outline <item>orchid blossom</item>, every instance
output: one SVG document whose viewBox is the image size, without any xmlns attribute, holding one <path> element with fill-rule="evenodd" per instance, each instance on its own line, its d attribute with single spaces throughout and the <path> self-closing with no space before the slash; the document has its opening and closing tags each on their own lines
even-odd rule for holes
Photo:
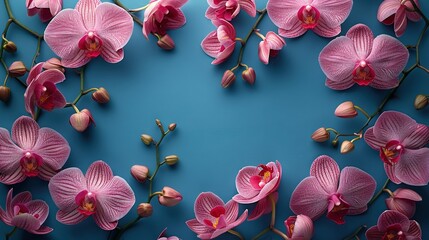
<svg viewBox="0 0 429 240">
<path fill-rule="evenodd" d="M 26 0 L 26 4 L 27 12 L 28 16 L 33 16 L 38 13 L 41 20 L 41 21 L 46 22 L 50 20 L 56 15 L 59 13 L 62 8 L 62 0 Z"/>
<path fill-rule="evenodd" d="M 56 84 L 64 81 L 65 77 L 64 73 L 57 69 L 50 69 L 43 71 L 43 62 L 36 65 L 31 69 L 26 82 L 28 86 L 24 94 L 24 98 L 26 111 L 30 113 L 34 119 L 36 115 L 36 107 L 44 110 L 51 111 L 57 108 L 63 108 L 66 104 L 65 98 L 61 92 L 57 89 Z"/>
<path fill-rule="evenodd" d="M 212 62 L 212 64 L 219 64 L 227 60 L 233 52 L 235 48 L 235 44 L 236 32 L 234 26 L 228 22 L 224 20 L 212 20 L 213 24 L 217 27 L 217 30 L 211 32 L 202 40 L 201 46 L 204 52 L 211 57 L 216 58 Z"/>
<path fill-rule="evenodd" d="M 286 44 L 286 43 L 283 38 L 282 38 L 275 33 L 271 31 L 269 31 L 266 35 L 265 37 L 261 35 L 263 38 L 263 42 L 262 40 L 259 44 L 258 51 L 259 60 L 265 64 L 269 64 L 269 58 L 272 57 L 276 57 L 279 52 Z"/>
<path fill-rule="evenodd" d="M 341 172 L 337 163 L 329 156 L 323 155 L 315 159 L 311 166 L 310 172 L 310 176 L 302 180 L 297 186 L 293 192 L 290 201 L 290 208 L 296 214 L 304 214 L 314 220 L 318 218 L 327 210 L 327 217 L 336 223 L 341 224 L 345 223 L 344 218 L 345 215 L 353 215 L 365 212 L 367 208 L 367 204 L 373 195 L 376 187 L 376 183 L 372 176 L 365 172 L 355 167 L 346 167 Z"/>
<path fill-rule="evenodd" d="M 203 239 L 213 239 L 233 228 L 239 225 L 246 220 L 247 214 L 247 210 L 244 211 L 242 215 L 238 218 L 238 213 L 239 207 L 238 203 L 232 200 L 229 201 L 225 204 L 216 194 L 209 192 L 202 192 L 197 198 L 195 202 L 194 209 L 196 217 L 195 219 L 188 220 L 186 223 L 189 228 L 196 233 L 198 238 Z"/>
<path fill-rule="evenodd" d="M 308 216 L 300 214 L 300 215 L 290 217 L 284 221 L 287 231 L 287 235 L 289 239 L 290 240 L 309 240 L 312 238 L 314 230 L 313 223 L 313 221 Z"/>
<path fill-rule="evenodd" d="M 413 119 L 402 113 L 394 111 L 385 111 L 379 117 L 373 127 L 369 128 L 364 134 L 364 138 L 368 145 L 375 150 L 379 151 L 380 158 L 384 163 L 384 168 L 389 179 L 396 184 L 403 183 L 416 186 L 427 185 L 429 181 L 429 148 L 424 147 L 429 141 L 429 127 L 423 124 L 419 124 Z"/>
<path fill-rule="evenodd" d="M 9 190 L 9 191 L 6 197 L 6 206 L 4 211 L 0 206 L 0 218 L 5 224 L 19 228 L 31 233 L 36 234 L 45 234 L 50 233 L 53 229 L 46 226 L 42 226 L 48 216 L 49 212 L 49 208 L 46 202 L 41 200 L 32 200 L 32 196 L 30 192 L 26 191 L 18 194 L 13 197 L 13 188 Z"/>
<path fill-rule="evenodd" d="M 407 216 L 409 219 L 412 218 L 415 212 L 416 208 L 416 202 L 418 201 L 422 201 L 422 197 L 417 193 L 410 189 L 408 189 L 399 188 L 393 192 L 390 197 L 385 200 L 386 205 L 389 210 L 394 210 L 399 212 Z"/>
<path fill-rule="evenodd" d="M 322 37 L 333 37 L 337 35 L 341 32 L 341 25 L 346 19 L 350 13 L 353 4 L 353 0 L 269 0 L 267 4 L 267 11 L 270 18 L 279 29 L 279 35 L 289 38 L 294 38 L 302 35 L 310 29 Z"/>
<path fill-rule="evenodd" d="M 210 20 L 223 19 L 227 21 L 230 21 L 237 16 L 241 9 L 242 9 L 251 16 L 255 17 L 256 13 L 256 9 L 255 0 L 207 0 L 209 7 L 206 12 L 205 16 Z"/>
<path fill-rule="evenodd" d="M 409 220 L 406 216 L 399 212 L 392 210 L 386 210 L 379 216 L 378 221 L 376 226 L 373 226 L 368 229 L 365 234 L 368 240 L 391 239 L 405 239 L 422 240 L 422 232 L 420 227 L 418 223 L 414 220 Z"/>
<path fill-rule="evenodd" d="M 415 22 L 420 21 L 421 17 L 414 9 L 414 7 L 410 0 L 384 0 L 380 5 L 378 11 L 377 16 L 377 20 L 387 25 L 394 24 L 394 30 L 397 37 L 399 37 L 403 35 L 406 29 L 407 25 L 407 19 Z M 413 0 L 418 8 L 419 6 L 420 8 L 418 0 Z"/>
<path fill-rule="evenodd" d="M 69 68 L 76 68 L 84 65 L 94 58 L 100 55 L 106 61 L 110 63 L 116 63 L 122 60 L 124 56 L 123 48 L 131 37 L 133 26 L 133 21 L 131 16 L 123 9 L 112 3 L 103 3 L 99 0 L 80 0 L 76 5 L 75 9 L 66 9 L 60 12 L 48 25 L 45 31 L 44 38 L 49 47 L 61 58 L 62 65 Z"/>
<path fill-rule="evenodd" d="M 37 176 L 44 180 L 49 181 L 66 162 L 70 153 L 70 148 L 66 139 L 61 136 L 58 132 L 49 128 L 40 128 L 38 124 L 30 117 L 22 116 L 15 121 L 12 127 L 11 133 L 11 138 L 7 129 L 0 128 L 0 182 L 6 184 L 14 184 L 22 182 L 28 177 L 33 177 Z"/>
<path fill-rule="evenodd" d="M 59 209 L 56 216 L 57 220 L 64 224 L 71 225 L 79 223 L 85 219 L 92 215 L 97 225 L 104 230 L 112 230 L 116 228 L 119 219 L 126 215 L 135 202 L 135 196 L 133 190 L 123 178 L 113 175 L 111 168 L 104 161 L 95 161 L 88 169 L 85 176 L 79 168 L 69 168 L 62 171 L 53 177 L 49 183 L 49 190 L 53 200 Z"/>
<path fill-rule="evenodd" d="M 337 38 L 331 41 L 328 45 L 324 47 L 319 56 L 319 62 L 321 67 L 327 78 L 325 84 L 330 88 L 336 90 L 343 90 L 352 87 L 355 83 L 361 86 L 369 86 L 379 89 L 390 89 L 395 87 L 399 84 L 398 77 L 408 62 L 409 53 L 406 47 L 397 39 L 387 35 L 382 34 L 374 38 L 372 31 L 366 25 L 358 24 L 349 29 L 346 35 Z"/>
</svg>

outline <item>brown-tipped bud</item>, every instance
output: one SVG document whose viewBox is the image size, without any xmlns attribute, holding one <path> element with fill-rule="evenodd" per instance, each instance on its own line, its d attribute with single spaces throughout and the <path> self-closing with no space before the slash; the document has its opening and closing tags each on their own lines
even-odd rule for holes
<svg viewBox="0 0 429 240">
<path fill-rule="evenodd" d="M 159 203 L 164 206 L 170 207 L 176 205 L 182 201 L 182 196 L 179 192 L 172 188 L 168 187 L 164 187 L 161 194 L 159 195 L 158 196 Z"/>
<path fill-rule="evenodd" d="M 157 43 L 157 45 L 161 48 L 165 50 L 171 50 L 175 48 L 175 44 L 172 38 L 167 34 L 161 37 L 160 37 Z"/>
<path fill-rule="evenodd" d="M 3 49 L 8 52 L 11 53 L 13 53 L 17 51 L 17 47 L 15 43 L 11 41 L 7 41 L 3 46 Z"/>
<path fill-rule="evenodd" d="M 174 131 L 176 128 L 177 124 L 175 123 L 171 123 L 168 127 L 168 128 L 170 131 Z"/>
<path fill-rule="evenodd" d="M 65 71 L 65 70 L 61 63 L 61 60 L 57 58 L 51 58 L 43 63 L 43 68 L 47 70 L 51 69 L 55 69 L 59 70 L 64 73 Z"/>
<path fill-rule="evenodd" d="M 153 139 L 150 135 L 144 134 L 141 135 L 141 140 L 144 144 L 149 146 L 150 145 L 153 143 Z"/>
<path fill-rule="evenodd" d="M 138 181 L 143 183 L 144 182 L 145 182 L 149 175 L 149 170 L 146 166 L 140 165 L 133 165 L 130 170 L 131 175 Z"/>
<path fill-rule="evenodd" d="M 90 125 L 95 122 L 94 121 L 91 112 L 87 109 L 83 109 L 83 110 L 79 112 L 72 115 L 71 115 L 70 119 L 70 123 L 74 129 L 80 132 L 81 132 L 85 131 L 88 127 Z"/>
<path fill-rule="evenodd" d="M 420 94 L 416 96 L 414 103 L 414 107 L 418 110 L 425 108 L 428 104 L 428 97 L 425 95 Z"/>
<path fill-rule="evenodd" d="M 149 217 L 151 216 L 153 212 L 153 208 L 151 204 L 149 203 L 141 203 L 138 205 L 137 212 L 140 217 Z"/>
<path fill-rule="evenodd" d="M 92 99 L 98 103 L 103 104 L 108 103 L 110 100 L 110 96 L 108 92 L 105 88 L 101 87 L 99 89 L 92 93 Z"/>
<path fill-rule="evenodd" d="M 245 81 L 251 85 L 253 85 L 255 81 L 256 77 L 256 74 L 253 68 L 252 69 L 251 67 L 247 69 L 242 72 L 242 77 Z"/>
<path fill-rule="evenodd" d="M 4 102 L 7 102 L 9 100 L 11 93 L 11 91 L 9 87 L 5 86 L 0 86 L 0 100 Z"/>
<path fill-rule="evenodd" d="M 350 152 L 354 149 L 354 145 L 353 142 L 346 140 L 344 141 L 343 141 L 341 145 L 340 152 L 342 154 L 346 154 Z"/>
<path fill-rule="evenodd" d="M 224 73 L 223 78 L 222 76 L 221 84 L 223 88 L 227 88 L 228 87 L 235 81 L 236 77 L 232 70 L 226 70 Z"/>
<path fill-rule="evenodd" d="M 164 129 L 162 124 L 160 120 L 158 119 L 155 120 L 156 124 L 160 130 L 164 133 Z"/>
<path fill-rule="evenodd" d="M 166 156 L 164 159 L 164 160 L 167 164 L 171 166 L 176 164 L 179 160 L 179 157 L 176 155 L 168 155 L 170 156 Z"/>
<path fill-rule="evenodd" d="M 311 137 L 314 141 L 319 142 L 324 142 L 330 139 L 330 133 L 325 129 L 327 128 L 322 127 L 313 132 L 313 133 Z"/>
<path fill-rule="evenodd" d="M 15 61 L 9 66 L 8 71 L 10 76 L 13 77 L 20 77 L 26 74 L 27 70 L 26 67 L 22 61 Z"/>
<path fill-rule="evenodd" d="M 335 114 L 337 117 L 346 118 L 352 118 L 358 115 L 358 113 L 354 106 L 353 102 L 349 101 L 347 101 L 342 103 L 336 108 L 335 113 Z"/>
</svg>

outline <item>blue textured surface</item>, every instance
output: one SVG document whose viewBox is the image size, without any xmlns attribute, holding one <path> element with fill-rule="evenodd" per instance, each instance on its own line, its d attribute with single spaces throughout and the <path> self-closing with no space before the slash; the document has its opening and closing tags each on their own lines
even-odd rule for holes
<svg viewBox="0 0 429 240">
<path fill-rule="evenodd" d="M 54 128 L 69 141 L 72 151 L 65 167 L 77 166 L 85 171 L 92 162 L 101 159 L 110 164 L 114 173 L 126 179 L 135 191 L 137 204 L 147 199 L 147 186 L 137 183 L 128 172 L 133 164 L 143 164 L 154 167 L 155 151 L 141 143 L 140 134 L 147 133 L 158 139 L 159 133 L 153 119 L 158 118 L 165 124 L 177 122 L 177 130 L 166 139 L 162 146 L 162 155 L 177 154 L 181 160 L 175 168 L 163 167 L 154 184 L 154 189 L 159 190 L 164 186 L 172 186 L 184 195 L 183 203 L 171 208 L 160 206 L 154 198 L 154 216 L 143 220 L 124 235 L 123 239 L 155 239 L 166 226 L 170 235 L 176 235 L 184 239 L 196 239 L 195 234 L 186 227 L 185 221 L 194 218 L 193 205 L 199 192 L 212 191 L 226 201 L 236 194 L 235 181 L 236 174 L 242 167 L 279 160 L 283 167 L 283 176 L 279 190 L 276 227 L 284 231 L 283 221 L 292 214 L 289 208 L 290 195 L 297 184 L 309 174 L 309 167 L 316 157 L 323 154 L 331 155 L 342 168 L 349 165 L 358 167 L 374 176 L 380 188 L 386 178 L 378 153 L 372 150 L 361 140 L 356 143 L 356 149 L 348 155 L 342 155 L 328 143 L 318 144 L 310 139 L 311 132 L 322 126 L 333 127 L 343 132 L 352 132 L 360 128 L 366 119 L 361 115 L 354 119 L 339 119 L 332 114 L 339 103 L 350 100 L 372 113 L 389 91 L 355 87 L 346 91 L 334 91 L 324 86 L 325 77 L 318 64 L 318 56 L 321 50 L 331 39 L 322 38 L 310 32 L 297 39 L 286 39 L 287 45 L 268 66 L 262 64 L 257 57 L 258 38 L 253 35 L 246 48 L 243 61 L 256 70 L 257 78 L 255 86 L 250 87 L 238 77 L 234 86 L 227 90 L 220 88 L 220 78 L 225 70 L 235 65 L 237 50 L 231 60 L 220 66 L 210 65 L 212 60 L 201 51 L 200 42 L 215 27 L 203 16 L 208 4 L 202 0 L 191 0 L 182 8 L 188 20 L 183 28 L 170 32 L 177 45 L 172 53 L 161 50 L 152 36 L 148 42 L 143 36 L 139 26 L 135 25 L 133 36 L 125 49 L 125 59 L 117 64 L 109 64 L 100 59 L 93 60 L 86 69 L 86 88 L 104 86 L 110 93 L 112 101 L 103 107 L 93 102 L 89 94 L 78 103 L 78 107 L 90 109 L 97 124 L 83 134 L 76 132 L 67 121 L 73 112 L 71 108 L 42 113 L 39 122 L 40 126 Z M 98 228 L 91 218 L 75 226 L 63 225 L 55 220 L 56 207 L 51 200 L 46 182 L 36 179 L 29 179 L 14 186 L 15 193 L 29 189 L 35 197 L 45 200 L 51 207 L 47 225 L 56 229 L 48 236 L 34 236 L 19 230 L 11 239 L 106 239 L 108 233 Z M 339 239 L 351 233 L 360 225 L 374 226 L 379 215 L 385 208 L 384 199 L 388 195 L 383 195 L 361 216 L 347 216 L 345 225 L 337 225 L 323 216 L 315 222 L 315 239 Z M 421 123 L 429 124 L 429 110 L 416 111 L 412 106 L 415 95 L 429 92 L 428 75 L 417 69 L 406 80 L 386 108 L 407 113 Z M 393 35 L 393 27 L 377 22 L 376 13 L 380 1 L 360 0 L 355 2 L 350 16 L 342 26 L 342 35 L 352 26 L 358 23 L 368 24 L 376 36 L 383 33 Z M 16 118 L 26 114 L 23 101 L 24 89 L 12 79 L 9 84 L 14 94 L 8 104 L 0 103 L 0 126 L 9 129 Z M 7 37 L 17 43 L 19 50 L 15 55 L 5 54 L 8 65 L 15 60 L 22 60 L 29 66 L 37 41 L 13 25 Z M 414 188 L 425 200 L 417 204 L 417 212 L 414 218 L 422 225 L 424 240 L 429 234 L 428 204 L 424 204 L 429 197 L 428 186 Z M 41 33 L 46 25 L 41 23 L 37 17 L 26 17 L 25 1 L 12 0 L 14 16 Z M 237 228 L 248 240 L 269 225 L 269 215 L 256 221 L 244 223 Z M 79 76 L 72 71 L 66 71 L 67 80 L 59 86 L 69 101 L 73 100 L 79 89 Z M 399 39 L 405 44 L 414 44 L 423 26 L 422 22 L 409 24 L 405 35 Z M 255 21 L 243 12 L 234 22 L 239 36 L 243 37 Z M 429 43 L 425 38 L 422 48 L 422 65 L 429 66 Z M 277 30 L 267 16 L 260 25 L 261 33 Z M 44 43 L 39 61 L 45 61 L 54 55 Z M 0 185 L 0 205 L 4 206 L 5 197 L 10 186 Z M 0 26 L 4 26 L 7 19 L 3 2 L 0 6 Z M 126 217 L 120 221 L 120 226 L 136 216 L 134 207 Z M 123 2 L 131 9 L 145 4 L 129 0 Z M 0 235 L 10 231 L 11 227 L 0 222 Z M 421 1 L 425 12 L 429 15 L 429 3 Z M 64 1 L 65 7 L 74 7 L 76 1 Z M 261 239 L 279 239 L 274 235 L 268 234 Z M 266 0 L 257 2 L 258 8 L 264 8 Z M 237 239 L 226 234 L 219 239 Z M 414 64 L 414 52 L 409 61 Z M 390 190 L 398 188 L 391 183 Z"/>
</svg>

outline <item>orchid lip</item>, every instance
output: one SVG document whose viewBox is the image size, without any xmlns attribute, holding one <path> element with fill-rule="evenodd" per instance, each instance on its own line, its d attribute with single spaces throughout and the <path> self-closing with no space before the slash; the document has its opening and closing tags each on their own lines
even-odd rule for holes
<svg viewBox="0 0 429 240">
<path fill-rule="evenodd" d="M 96 204 L 97 206 L 96 199 L 96 194 L 92 192 L 88 192 L 87 190 L 83 190 L 75 197 L 75 201 L 78 206 L 78 211 L 82 214 L 86 216 L 89 216 L 95 213 L 96 209 Z"/>
<path fill-rule="evenodd" d="M 298 14 L 298 18 L 302 23 L 302 27 L 306 29 L 312 29 L 316 27 L 318 23 L 318 21 L 320 17 L 320 13 L 316 7 L 309 5 L 304 5 L 306 6 L 302 6 L 298 11 L 297 16 Z"/>
<path fill-rule="evenodd" d="M 369 64 L 364 60 L 362 60 L 358 62 L 352 73 L 353 79 L 358 85 L 365 86 L 369 85 L 374 79 L 375 77 L 375 72 Z"/>
<path fill-rule="evenodd" d="M 22 172 L 28 177 L 31 177 L 38 176 L 39 172 L 39 168 L 43 163 L 43 159 L 38 155 L 34 153 L 27 151 L 24 155 L 20 160 L 20 164 L 22 168 Z"/>
<path fill-rule="evenodd" d="M 384 163 L 391 165 L 395 164 L 399 161 L 402 154 L 404 150 L 404 148 L 399 141 L 395 140 L 392 140 L 387 143 L 384 147 L 380 147 L 380 156 Z"/>
</svg>

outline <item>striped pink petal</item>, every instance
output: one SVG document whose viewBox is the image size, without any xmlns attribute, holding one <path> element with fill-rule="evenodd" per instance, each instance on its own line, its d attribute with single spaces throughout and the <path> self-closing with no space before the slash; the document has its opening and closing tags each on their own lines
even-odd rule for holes
<svg viewBox="0 0 429 240">
<path fill-rule="evenodd" d="M 376 188 L 376 182 L 372 176 L 365 172 L 360 169 L 353 167 L 345 167 L 341 172 L 340 180 L 338 188 L 338 193 L 342 195 L 343 200 L 349 204 L 351 209 L 361 209 L 365 212 L 367 203 L 371 200 Z"/>
<path fill-rule="evenodd" d="M 14 142 L 24 150 L 29 150 L 33 148 L 38 138 L 39 125 L 31 118 L 30 117 L 22 116 L 15 121 L 12 127 L 12 138 Z"/>
<path fill-rule="evenodd" d="M 335 193 L 337 190 L 338 183 L 340 176 L 340 170 L 338 164 L 330 156 L 323 155 L 316 158 L 312 164 L 310 170 L 310 176 L 315 177 L 318 181 L 320 185 L 326 193 L 331 194 Z"/>
<path fill-rule="evenodd" d="M 109 165 L 108 165 L 104 162 L 100 160 L 101 161 L 97 161 L 90 165 L 85 175 L 86 180 L 88 188 L 88 190 L 92 192 L 96 192 L 104 190 L 105 186 L 113 179 L 113 173 Z"/>
<path fill-rule="evenodd" d="M 49 128 L 41 128 L 38 134 L 38 138 L 33 150 L 35 152 L 43 159 L 43 163 L 49 166 L 54 170 L 58 170 L 63 167 L 69 156 L 70 152 L 70 147 L 67 141 L 64 137 L 54 130 Z"/>
<path fill-rule="evenodd" d="M 80 169 L 76 168 L 69 168 L 64 170 L 63 170 L 53 177 L 51 179 L 48 186 L 52 199 L 59 209 L 63 211 L 65 215 L 69 214 L 69 213 L 77 208 L 75 197 L 82 191 L 87 189 L 87 185 L 86 180 Z"/>
</svg>

